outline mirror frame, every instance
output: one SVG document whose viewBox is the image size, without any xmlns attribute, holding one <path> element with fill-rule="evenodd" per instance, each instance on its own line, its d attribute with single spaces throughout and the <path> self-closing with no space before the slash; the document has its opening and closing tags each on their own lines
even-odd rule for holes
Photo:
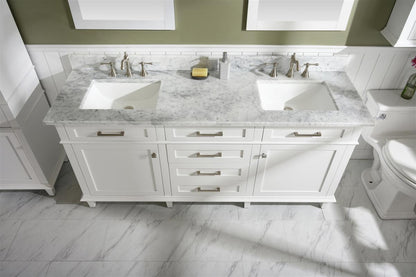
<svg viewBox="0 0 416 277">
<path fill-rule="evenodd" d="M 80 10 L 79 0 L 68 0 L 69 5 L 75 27 L 75 29 L 109 29 L 132 30 L 175 30 L 175 19 L 174 4 L 174 0 L 163 0 L 163 4 L 161 8 L 165 9 L 165 15 L 164 20 L 110 20 L 106 21 L 102 20 L 86 20 L 82 17 L 81 8 Z"/>
<path fill-rule="evenodd" d="M 322 30 L 325 31 L 329 31 L 333 30 L 338 31 L 345 31 L 347 27 L 349 18 L 350 18 L 352 9 L 354 4 L 354 0 L 343 0 L 342 6 L 339 15 L 338 20 L 334 21 L 300 21 L 287 22 L 281 21 L 265 21 L 258 18 L 258 12 L 260 0 L 248 0 L 246 31 L 254 30 L 275 31 L 299 30 L 318 31 Z M 289 2 L 292 0 L 285 0 Z M 308 12 L 313 12 L 309 10 Z M 316 6 L 319 8 L 319 5 Z"/>
</svg>

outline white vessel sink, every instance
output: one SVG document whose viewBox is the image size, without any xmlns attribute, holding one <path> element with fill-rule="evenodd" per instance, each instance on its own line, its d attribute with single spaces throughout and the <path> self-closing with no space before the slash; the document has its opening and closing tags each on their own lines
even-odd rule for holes
<svg viewBox="0 0 416 277">
<path fill-rule="evenodd" d="M 133 80 L 129 82 L 113 82 L 101 80 L 93 80 L 89 88 L 80 105 L 80 109 L 146 109 L 144 110 L 155 109 L 157 103 L 161 81 L 135 82 Z"/>
<path fill-rule="evenodd" d="M 262 110 L 338 110 L 333 100 L 328 87 L 324 82 L 304 81 L 279 81 L 262 80 L 257 81 L 258 91 L 261 103 Z"/>
</svg>

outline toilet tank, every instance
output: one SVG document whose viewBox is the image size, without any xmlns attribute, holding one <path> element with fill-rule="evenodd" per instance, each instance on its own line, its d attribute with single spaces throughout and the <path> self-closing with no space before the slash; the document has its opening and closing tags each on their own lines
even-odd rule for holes
<svg viewBox="0 0 416 277">
<path fill-rule="evenodd" d="M 366 105 L 370 112 L 376 119 L 376 123 L 372 132 L 372 136 L 392 136 L 396 137 L 403 136 L 416 136 L 416 95 L 410 100 L 406 100 L 400 97 L 402 90 L 395 90 L 392 89 L 388 90 L 368 90 Z"/>
</svg>

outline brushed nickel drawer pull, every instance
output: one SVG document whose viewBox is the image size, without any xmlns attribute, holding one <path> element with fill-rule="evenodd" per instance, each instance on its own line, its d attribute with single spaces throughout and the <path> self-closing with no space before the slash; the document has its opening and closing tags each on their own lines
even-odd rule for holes
<svg viewBox="0 0 416 277">
<path fill-rule="evenodd" d="M 220 192 L 220 187 L 216 187 L 215 189 L 203 189 L 200 187 L 198 187 L 197 190 L 197 192 Z"/>
<path fill-rule="evenodd" d="M 197 152 L 196 155 L 197 158 L 209 158 L 222 157 L 222 153 L 220 152 L 219 152 L 215 154 L 202 154 L 199 152 Z"/>
<path fill-rule="evenodd" d="M 125 132 L 124 131 L 109 133 L 103 133 L 102 131 L 98 131 L 97 134 L 97 136 L 124 136 Z"/>
<path fill-rule="evenodd" d="M 206 172 L 196 171 L 196 175 L 199 176 L 217 176 L 221 175 L 221 171 L 210 172 Z"/>
<path fill-rule="evenodd" d="M 322 136 L 321 132 L 317 132 L 310 134 L 301 134 L 297 132 L 295 132 L 293 133 L 295 137 L 320 137 Z"/>
<path fill-rule="evenodd" d="M 221 131 L 214 133 L 202 133 L 199 131 L 197 131 L 196 134 L 196 136 L 201 137 L 212 137 L 223 136 L 223 132 Z"/>
</svg>

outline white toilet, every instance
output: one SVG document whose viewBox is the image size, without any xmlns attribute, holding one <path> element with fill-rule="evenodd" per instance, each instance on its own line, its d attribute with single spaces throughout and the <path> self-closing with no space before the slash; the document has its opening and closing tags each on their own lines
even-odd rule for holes
<svg viewBox="0 0 416 277">
<path fill-rule="evenodd" d="M 372 167 L 364 170 L 361 177 L 367 193 L 380 217 L 384 219 L 416 219 L 416 96 L 410 100 L 405 100 L 400 97 L 401 90 L 372 90 L 368 92 L 366 104 L 370 112 L 376 119 L 375 127 L 364 129 L 362 136 L 373 148 L 374 160 Z"/>
</svg>

